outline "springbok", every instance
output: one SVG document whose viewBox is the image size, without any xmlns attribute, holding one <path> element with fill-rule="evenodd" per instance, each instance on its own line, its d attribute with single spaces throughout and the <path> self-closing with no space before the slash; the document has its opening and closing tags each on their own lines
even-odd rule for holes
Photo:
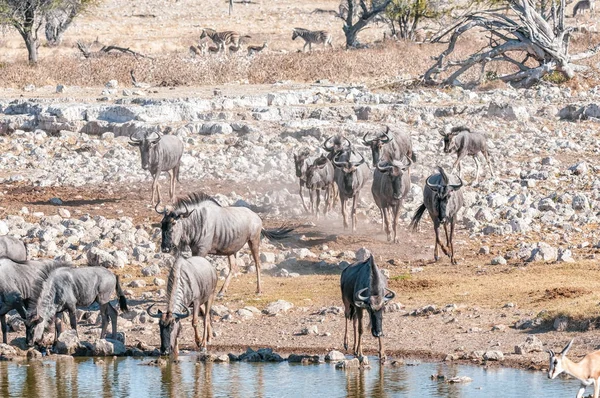
<svg viewBox="0 0 600 398">
<path fill-rule="evenodd" d="M 599 398 L 600 386 L 600 350 L 595 351 L 586 355 L 580 362 L 576 363 L 567 358 L 567 354 L 574 340 L 573 338 L 562 351 L 558 354 L 551 350 L 547 351 L 550 356 L 550 362 L 548 374 L 548 378 L 553 379 L 563 372 L 564 372 L 580 380 L 581 384 L 576 397 L 582 398 L 587 386 L 594 384 L 594 389 L 593 398 Z"/>
</svg>

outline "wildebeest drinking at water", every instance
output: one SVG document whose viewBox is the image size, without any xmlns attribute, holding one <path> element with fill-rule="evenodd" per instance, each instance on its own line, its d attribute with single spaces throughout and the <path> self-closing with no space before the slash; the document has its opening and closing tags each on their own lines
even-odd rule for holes
<svg viewBox="0 0 600 398">
<path fill-rule="evenodd" d="M 100 312 L 102 319 L 101 339 L 106 336 L 109 318 L 112 325 L 112 335 L 116 338 L 117 328 L 117 313 L 110 303 L 111 296 L 116 291 L 118 295 L 121 311 L 128 311 L 126 299 L 119 283 L 119 277 L 103 267 L 95 266 L 96 267 L 61 267 L 50 272 L 47 278 L 36 287 L 40 292 L 31 308 L 28 321 L 33 328 L 33 336 L 28 336 L 27 344 L 32 345 L 41 341 L 45 329 L 52 320 L 56 320 L 56 315 L 64 311 L 68 311 L 71 328 L 77 331 L 76 307 L 87 307 L 96 302 L 100 305 Z M 55 338 L 58 338 L 61 331 L 57 328 Z"/>
<path fill-rule="evenodd" d="M 274 230 L 267 230 L 263 229 L 261 218 L 251 210 L 245 207 L 223 207 L 214 199 L 203 193 L 193 193 L 186 197 L 179 198 L 172 209 L 159 210 L 157 205 L 154 209 L 163 216 L 161 223 L 162 236 L 161 249 L 164 254 L 175 251 L 176 257 L 187 244 L 195 256 L 204 257 L 209 254 L 228 256 L 229 266 L 229 272 L 219 293 L 220 296 L 226 292 L 233 272 L 237 267 L 236 253 L 248 242 L 256 268 L 257 278 L 257 293 L 261 293 L 259 245 L 262 236 L 275 240 L 286 238 L 292 228 L 282 228 Z"/>
<path fill-rule="evenodd" d="M 348 322 L 351 318 L 353 323 L 354 337 L 353 353 L 357 356 L 363 357 L 362 347 L 363 321 L 363 308 L 369 313 L 372 335 L 379 340 L 379 356 L 381 360 L 385 360 L 385 356 L 382 339 L 383 335 L 382 323 L 384 306 L 395 297 L 395 292 L 387 288 L 387 278 L 380 272 L 371 255 L 367 260 L 355 263 L 345 268 L 341 275 L 341 290 L 345 311 L 345 321 L 344 348 L 348 350 Z"/>
<path fill-rule="evenodd" d="M 177 340 L 181 329 L 180 319 L 189 316 L 188 306 L 193 306 L 193 312 L 192 325 L 194 329 L 196 345 L 203 350 L 211 336 L 211 329 L 210 312 L 217 284 L 217 277 L 215 268 L 203 257 L 193 257 L 186 259 L 179 257 L 174 264 L 170 271 L 167 288 L 167 307 L 165 312 L 159 311 L 155 313 L 151 313 L 152 304 L 147 310 L 149 315 L 159 319 L 161 343 L 160 351 L 162 355 L 173 354 L 176 359 L 178 352 L 178 344 Z M 203 315 L 204 327 L 202 339 L 198 332 L 198 315 L 201 311 Z"/>
<path fill-rule="evenodd" d="M 183 153 L 183 143 L 178 137 L 171 135 L 160 135 L 157 133 L 152 133 L 141 139 L 134 138 L 132 133 L 129 144 L 140 148 L 142 167 L 145 170 L 149 170 L 153 178 L 152 191 L 152 204 L 159 203 L 161 199 L 160 189 L 158 183 L 158 179 L 161 172 L 168 171 L 170 178 L 170 200 L 173 201 L 175 194 L 175 179 L 179 180 L 180 160 Z M 155 194 L 159 200 L 155 202 Z"/>
</svg>

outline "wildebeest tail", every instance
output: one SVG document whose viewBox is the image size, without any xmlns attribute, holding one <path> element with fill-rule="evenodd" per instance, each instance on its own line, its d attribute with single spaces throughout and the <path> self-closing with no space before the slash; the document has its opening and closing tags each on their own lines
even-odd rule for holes
<svg viewBox="0 0 600 398">
<path fill-rule="evenodd" d="M 261 235 L 262 237 L 266 237 L 270 240 L 280 240 L 289 237 L 290 232 L 291 232 L 295 229 L 293 228 L 284 226 L 279 228 L 275 229 L 268 230 L 264 229 L 261 230 Z"/>
<path fill-rule="evenodd" d="M 424 203 L 417 209 L 417 210 L 414 215 L 409 226 L 412 230 L 416 231 L 418 227 L 420 221 L 426 209 L 426 207 Z"/>
<path fill-rule="evenodd" d="M 118 295 L 119 299 L 119 304 L 121 311 L 126 312 L 128 311 L 127 303 L 126 298 L 122 289 L 120 285 L 119 277 L 120 276 L 116 275 L 116 291 Z"/>
</svg>

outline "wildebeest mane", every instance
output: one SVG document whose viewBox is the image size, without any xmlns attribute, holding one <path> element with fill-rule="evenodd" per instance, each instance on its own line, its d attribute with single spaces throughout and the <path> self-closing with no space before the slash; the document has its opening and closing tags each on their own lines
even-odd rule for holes
<svg viewBox="0 0 600 398">
<path fill-rule="evenodd" d="M 201 203 L 208 201 L 212 202 L 220 207 L 221 207 L 221 204 L 217 202 L 214 198 L 207 194 L 203 192 L 195 192 L 185 196 L 177 199 L 174 204 L 174 208 L 181 211 L 187 207 L 188 209 L 193 207 Z"/>
<path fill-rule="evenodd" d="M 57 269 L 66 267 L 69 268 L 74 268 L 73 264 L 69 262 L 63 261 L 51 261 L 44 263 L 40 270 L 40 274 L 38 279 L 33 287 L 33 295 L 32 293 L 33 300 L 30 301 L 28 310 L 30 311 L 35 310 L 36 305 L 39 298 L 42 292 L 44 284 L 48 279 L 53 271 Z"/>
<path fill-rule="evenodd" d="M 456 133 L 464 131 L 471 133 L 471 129 L 465 126 L 455 126 L 457 127 L 452 127 L 450 131 L 452 133 Z"/>
<path fill-rule="evenodd" d="M 182 306 L 186 304 L 182 302 L 182 297 L 177 297 L 181 295 L 182 291 L 181 286 L 182 281 L 181 280 L 182 276 L 181 273 L 182 263 L 179 259 L 175 261 L 169 274 L 167 286 L 167 306 L 166 311 L 178 312 L 178 309 L 174 306 L 179 302 Z"/>
</svg>

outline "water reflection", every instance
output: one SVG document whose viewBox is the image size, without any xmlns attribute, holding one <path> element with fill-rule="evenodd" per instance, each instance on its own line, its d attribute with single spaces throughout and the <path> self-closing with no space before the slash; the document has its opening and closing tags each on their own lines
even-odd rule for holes
<svg viewBox="0 0 600 398">
<path fill-rule="evenodd" d="M 259 364 L 255 363 L 197 363 L 195 357 L 181 356 L 179 363 L 170 363 L 162 367 L 140 366 L 149 361 L 129 358 L 111 359 L 68 359 L 22 362 L 0 362 L 0 397 L 101 397 L 105 398 L 134 397 L 181 397 L 190 398 L 257 397 L 263 398 L 284 397 L 344 396 L 386 398 L 423 396 L 444 398 L 481 397 L 499 396 L 506 397 L 523 397 L 523 391 L 528 391 L 528 397 L 566 396 L 573 394 L 577 387 L 577 382 L 570 380 L 548 380 L 544 374 L 510 369 L 485 369 L 477 367 L 430 363 L 423 363 L 416 366 L 380 367 L 376 359 L 372 360 L 372 368 L 365 370 L 354 369 L 340 370 L 329 364 L 307 366 L 284 363 Z M 468 376 L 474 380 L 470 384 L 450 384 L 430 377 L 434 374 L 441 374 L 447 377 Z"/>
</svg>

